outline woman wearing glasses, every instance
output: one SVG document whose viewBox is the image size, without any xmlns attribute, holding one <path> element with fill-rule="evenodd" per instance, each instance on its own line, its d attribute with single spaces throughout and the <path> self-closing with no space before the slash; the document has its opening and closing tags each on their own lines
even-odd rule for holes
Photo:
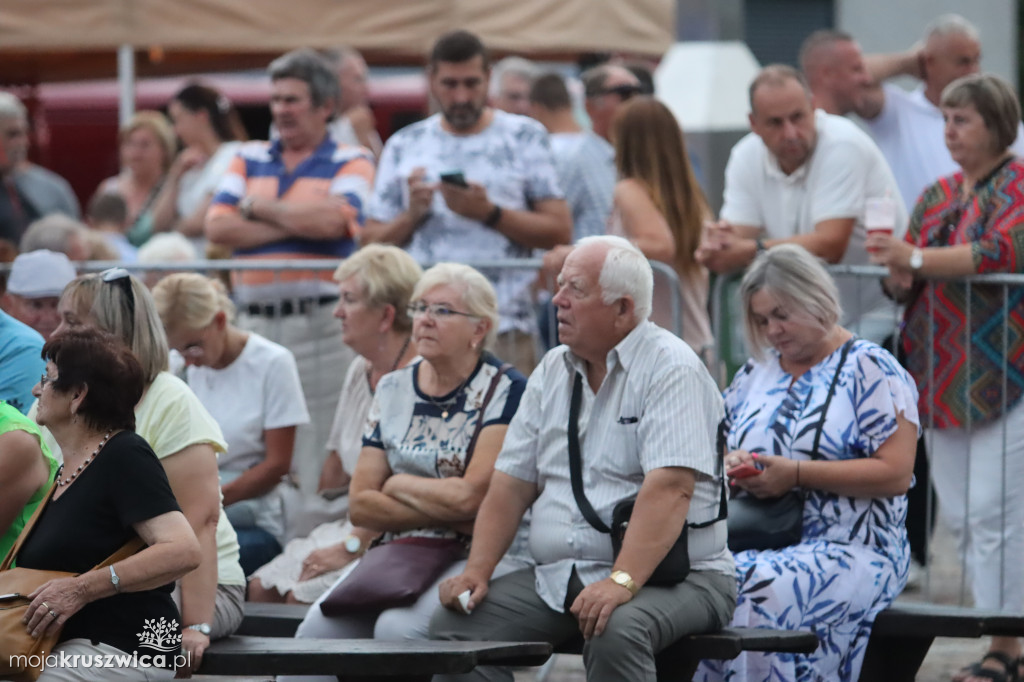
<svg viewBox="0 0 1024 682">
<path fill-rule="evenodd" d="M 61 321 L 55 333 L 82 327 L 98 328 L 122 340 L 141 363 L 146 387 L 141 401 L 135 406 L 136 432 L 147 441 L 161 461 L 174 494 L 199 541 L 202 554 L 200 567 L 184 576 L 178 584 L 183 629 L 182 652 L 189 654 L 193 671 L 197 669 L 209 641 L 234 633 L 243 618 L 245 577 L 239 565 L 239 549 L 236 536 L 221 507 L 216 455 L 227 450 L 220 427 L 184 382 L 167 372 L 168 350 L 166 337 L 152 298 L 146 286 L 119 267 L 103 273 L 81 276 L 67 285 L 57 306 Z M 59 451 L 54 441 L 47 439 L 52 451 Z M 29 416 L 34 417 L 38 402 Z"/>
<path fill-rule="evenodd" d="M 153 290 L 153 297 L 171 348 L 176 349 L 186 361 L 186 382 L 222 428 L 229 449 L 218 461 L 225 511 L 239 538 L 242 571 L 249 575 L 280 553 L 284 522 L 280 500 L 269 494 L 291 470 L 296 427 L 310 422 L 294 356 L 288 349 L 261 336 L 233 326 L 235 308 L 221 283 L 196 273 L 176 273 L 161 280 Z"/>
<path fill-rule="evenodd" d="M 408 537 L 459 539 L 468 545 L 477 509 L 487 489 L 496 457 L 526 384 L 525 377 L 486 351 L 493 341 L 498 314 L 495 291 L 488 280 L 476 270 L 462 264 L 443 263 L 430 268 L 416 286 L 409 309 L 413 319 L 412 339 L 421 359 L 383 377 L 377 385 L 350 491 L 350 518 L 354 525 L 382 533 L 385 543 Z M 460 560 L 449 566 L 411 607 L 334 617 L 323 616 L 319 605 L 337 584 L 316 602 L 297 631 L 298 638 L 368 638 L 391 639 L 426 638 L 429 618 L 439 604 L 437 586 L 446 577 L 460 573 L 465 562 Z M 515 558 L 515 546 L 498 570 L 503 573 L 523 566 Z"/>
</svg>

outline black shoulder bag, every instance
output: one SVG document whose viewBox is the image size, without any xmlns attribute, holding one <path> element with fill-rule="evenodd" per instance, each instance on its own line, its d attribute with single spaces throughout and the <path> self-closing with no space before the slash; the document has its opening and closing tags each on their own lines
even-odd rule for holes
<svg viewBox="0 0 1024 682">
<path fill-rule="evenodd" d="M 583 515 L 593 528 L 602 533 L 610 534 L 614 557 L 618 557 L 636 500 L 635 495 L 616 504 L 613 509 L 611 529 L 604 523 L 589 502 L 583 490 L 581 457 L 579 444 L 578 421 L 580 405 L 582 398 L 582 375 L 576 372 L 570 406 L 568 429 L 570 478 L 575 501 Z M 722 481 L 719 515 L 710 521 L 697 524 L 685 522 L 678 538 L 647 581 L 649 585 L 661 586 L 674 585 L 684 581 L 690 570 L 688 550 L 688 528 L 705 528 L 727 517 L 727 497 L 724 472 L 720 472 Z"/>
<path fill-rule="evenodd" d="M 758 498 L 748 493 L 732 498 L 729 503 L 728 530 L 728 544 L 731 551 L 737 552 L 749 549 L 758 550 L 778 549 L 799 543 L 802 538 L 802 529 L 804 494 L 798 490 L 792 490 L 779 497 L 771 498 Z M 812 460 L 819 459 L 818 452 L 820 440 L 830 403 L 834 394 L 839 376 L 855 337 L 844 344 L 840 358 L 823 406 L 810 455 Z"/>
</svg>

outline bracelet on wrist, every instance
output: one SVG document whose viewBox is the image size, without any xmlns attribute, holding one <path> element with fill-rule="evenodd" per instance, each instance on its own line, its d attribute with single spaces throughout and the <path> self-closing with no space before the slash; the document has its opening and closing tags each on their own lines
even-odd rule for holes
<svg viewBox="0 0 1024 682">
<path fill-rule="evenodd" d="M 496 203 L 491 211 L 483 222 L 488 227 L 495 228 L 500 221 L 503 213 L 502 208 L 498 205 Z"/>
</svg>

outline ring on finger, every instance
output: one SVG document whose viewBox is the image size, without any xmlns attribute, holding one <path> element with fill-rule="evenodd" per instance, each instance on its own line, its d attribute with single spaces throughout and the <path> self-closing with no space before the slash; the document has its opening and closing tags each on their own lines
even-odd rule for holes
<svg viewBox="0 0 1024 682">
<path fill-rule="evenodd" d="M 59 614 L 54 611 L 51 609 L 50 608 L 49 613 L 54 619 L 57 619 L 59 616 Z"/>
</svg>

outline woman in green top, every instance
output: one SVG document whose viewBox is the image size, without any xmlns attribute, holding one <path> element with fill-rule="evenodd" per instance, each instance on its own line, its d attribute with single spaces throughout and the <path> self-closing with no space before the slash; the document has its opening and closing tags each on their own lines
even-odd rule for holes
<svg viewBox="0 0 1024 682">
<path fill-rule="evenodd" d="M 54 478 L 58 463 L 42 440 L 39 427 L 14 407 L 0 400 L 0 557 L 6 556 L 29 518 L 45 495 Z"/>
</svg>

